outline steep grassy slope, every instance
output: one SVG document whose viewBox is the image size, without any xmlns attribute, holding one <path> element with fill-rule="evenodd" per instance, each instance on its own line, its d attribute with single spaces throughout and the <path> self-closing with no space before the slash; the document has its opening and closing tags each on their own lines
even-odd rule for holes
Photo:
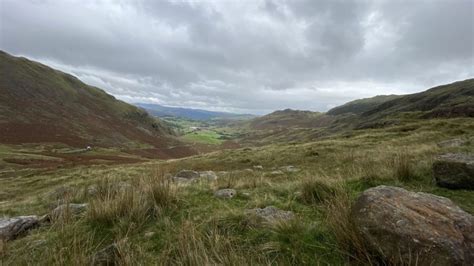
<svg viewBox="0 0 474 266">
<path fill-rule="evenodd" d="M 333 135 L 340 135 L 351 134 L 351 129 L 381 128 L 393 125 L 402 125 L 408 122 L 437 118 L 474 117 L 474 78 L 436 87 L 420 93 L 399 96 L 395 95 L 381 96 L 353 101 L 332 109 L 326 113 L 291 110 L 290 109 L 279 111 L 248 121 L 246 125 L 247 132 L 244 133 L 241 141 L 252 144 L 266 144 L 274 142 L 303 142 Z M 243 125 L 235 124 L 241 127 Z"/>
<path fill-rule="evenodd" d="M 387 123 L 383 119 L 390 118 L 399 117 L 404 114 L 416 118 L 426 119 L 433 118 L 437 118 L 470 117 L 474 117 L 474 79 L 467 79 L 469 80 L 460 81 L 432 88 L 422 92 L 403 96 L 383 103 L 372 108 L 362 113 L 360 119 L 358 128 L 371 127 L 376 127 Z"/>
<path fill-rule="evenodd" d="M 362 99 L 355 100 L 334 108 L 327 112 L 328 115 L 337 115 L 350 113 L 355 114 L 360 114 L 365 112 L 385 102 L 402 97 L 398 95 L 381 95 L 373 97 Z"/>
<path fill-rule="evenodd" d="M 86 85 L 73 76 L 53 69 L 39 63 L 23 58 L 15 57 L 0 51 L 0 143 L 18 144 L 29 143 L 42 143 L 46 142 L 63 143 L 71 146 L 82 147 L 87 145 L 102 146 L 134 146 L 146 144 L 157 147 L 167 145 L 173 139 L 166 137 L 173 132 L 158 120 L 149 116 L 145 111 L 116 99 L 102 90 Z"/>
</svg>

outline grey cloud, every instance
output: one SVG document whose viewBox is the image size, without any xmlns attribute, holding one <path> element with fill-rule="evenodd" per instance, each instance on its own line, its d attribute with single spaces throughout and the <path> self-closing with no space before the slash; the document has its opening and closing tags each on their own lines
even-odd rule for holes
<svg viewBox="0 0 474 266">
<path fill-rule="evenodd" d="M 467 0 L 439 1 L 344 1 L 322 0 L 194 1 L 158 1 L 146 0 L 124 1 L 24 1 L 2 0 L 0 4 L 0 48 L 14 54 L 27 56 L 75 74 L 84 81 L 103 88 L 120 98 L 131 102 L 144 101 L 180 106 L 258 113 L 289 107 L 324 111 L 330 107 L 356 98 L 388 93 L 404 93 L 422 90 L 431 86 L 474 76 L 474 42 L 474 2 Z"/>
</svg>

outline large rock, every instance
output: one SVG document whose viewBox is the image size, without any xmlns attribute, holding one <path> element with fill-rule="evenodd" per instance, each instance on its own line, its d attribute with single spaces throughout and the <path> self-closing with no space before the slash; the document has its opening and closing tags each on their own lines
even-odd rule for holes
<svg viewBox="0 0 474 266">
<path fill-rule="evenodd" d="M 452 189 L 474 189 L 474 155 L 448 153 L 450 154 L 440 155 L 433 165 L 433 172 L 435 180 L 438 186 L 444 187 Z"/>
<path fill-rule="evenodd" d="M 388 264 L 402 265 L 410 261 L 419 265 L 471 265 L 474 260 L 474 217 L 461 209 L 448 199 L 430 194 L 411 192 L 401 188 L 385 186 L 379 186 L 367 190 L 358 198 L 352 208 L 351 217 L 356 229 L 361 235 L 369 248 L 380 253 Z"/>
<path fill-rule="evenodd" d="M 39 226 L 39 220 L 37 216 L 17 216 L 19 217 L 5 218 L 0 218 L 0 239 L 5 241 L 12 240 L 32 229 Z"/>
<path fill-rule="evenodd" d="M 438 146 L 439 147 L 444 148 L 459 147 L 466 144 L 467 142 L 467 140 L 457 139 L 452 139 L 448 140 L 442 141 L 437 144 Z"/>
</svg>

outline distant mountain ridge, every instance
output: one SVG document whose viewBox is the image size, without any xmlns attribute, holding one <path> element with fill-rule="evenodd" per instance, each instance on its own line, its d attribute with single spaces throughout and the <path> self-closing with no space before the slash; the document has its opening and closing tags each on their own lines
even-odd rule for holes
<svg viewBox="0 0 474 266">
<path fill-rule="evenodd" d="M 85 84 L 75 77 L 44 65 L 21 57 L 15 57 L 0 50 L 0 143 L 14 144 L 35 143 L 62 143 L 76 147 L 84 147 L 88 145 L 109 147 L 108 146 L 136 147 L 144 144 L 163 148 L 177 142 L 172 136 L 173 130 L 160 121 L 148 115 L 146 111 L 116 99 L 102 90 Z"/>
<path fill-rule="evenodd" d="M 396 123 L 399 115 L 410 113 L 412 118 L 427 119 L 441 117 L 445 118 L 458 117 L 474 117 L 474 78 L 439 86 L 418 93 L 405 95 L 382 95 L 364 99 L 355 100 L 334 108 L 325 113 L 293 110 L 289 109 L 276 111 L 267 115 L 250 120 L 247 124 L 251 129 L 260 130 L 276 129 L 281 130 L 286 130 L 290 128 L 326 129 L 326 132 L 333 132 L 341 130 L 380 127 Z"/>
<path fill-rule="evenodd" d="M 143 108 L 149 112 L 152 115 L 159 117 L 178 117 L 195 120 L 202 120 L 225 119 L 247 119 L 255 117 L 255 116 L 247 114 L 239 114 L 224 112 L 218 112 L 205 110 L 201 109 L 197 109 L 177 107 L 170 107 L 157 104 L 135 103 L 136 106 Z"/>
</svg>

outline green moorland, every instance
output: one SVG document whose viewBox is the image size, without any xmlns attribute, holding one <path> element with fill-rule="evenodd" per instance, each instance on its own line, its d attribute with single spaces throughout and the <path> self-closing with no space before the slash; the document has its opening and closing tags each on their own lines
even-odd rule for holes
<svg viewBox="0 0 474 266">
<path fill-rule="evenodd" d="M 119 264 L 198 265 L 218 264 L 235 265 L 260 264 L 379 264 L 377 255 L 369 252 L 354 232 L 348 217 L 351 204 L 358 194 L 369 187 L 385 184 L 398 186 L 448 197 L 469 213 L 474 213 L 474 191 L 437 188 L 432 181 L 431 165 L 436 155 L 445 152 L 473 152 L 474 119 L 470 118 L 453 118 L 410 121 L 383 128 L 356 130 L 350 134 L 317 139 L 306 143 L 278 144 L 219 151 L 177 160 L 160 161 L 123 165 L 110 165 L 82 166 L 51 170 L 33 170 L 0 180 L 0 213 L 11 215 L 45 214 L 59 202 L 89 203 L 88 210 L 79 217 L 64 217 L 47 226 L 42 226 L 23 237 L 0 245 L 2 265 L 76 265 L 89 264 L 94 253 L 115 242 Z M 290 222 L 266 224 L 246 214 L 245 210 L 270 205 L 294 212 L 296 217 Z M 182 169 L 226 171 L 216 180 L 183 185 L 170 182 L 168 176 Z M 239 192 L 235 198 L 226 200 L 214 198 L 213 191 L 219 188 L 234 188 Z M 437 142 L 454 138 L 468 139 L 467 145 L 453 148 L 439 148 Z M 290 165 L 300 170 L 296 172 L 274 171 Z M 97 193 L 89 195 L 86 188 L 96 185 Z M 262 170 L 244 170 L 257 165 L 263 166 Z M 132 186 L 122 186 L 126 182 Z"/>
</svg>

